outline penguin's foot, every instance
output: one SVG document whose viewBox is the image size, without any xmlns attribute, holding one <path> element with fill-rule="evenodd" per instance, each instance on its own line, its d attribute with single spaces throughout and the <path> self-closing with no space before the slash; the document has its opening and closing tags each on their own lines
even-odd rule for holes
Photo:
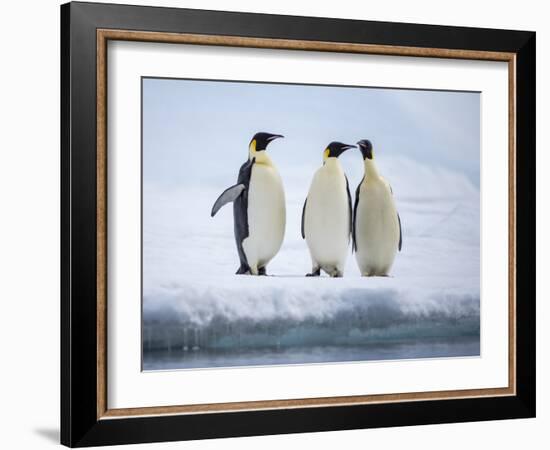
<svg viewBox="0 0 550 450">
<path fill-rule="evenodd" d="M 258 268 L 258 275 L 261 276 L 267 276 L 266 269 L 266 267 L 260 267 L 262 268 Z"/>
<path fill-rule="evenodd" d="M 241 264 L 241 265 L 237 271 L 236 274 L 238 275 L 245 274 L 250 275 L 251 273 L 250 269 L 247 265 Z"/>
<path fill-rule="evenodd" d="M 329 275 L 334 278 L 339 278 L 343 277 L 343 272 L 339 270 L 336 269 Z"/>
<path fill-rule="evenodd" d="M 306 273 L 306 277 L 316 277 L 320 276 L 320 267 L 312 268 L 312 272 L 307 274 Z"/>
</svg>

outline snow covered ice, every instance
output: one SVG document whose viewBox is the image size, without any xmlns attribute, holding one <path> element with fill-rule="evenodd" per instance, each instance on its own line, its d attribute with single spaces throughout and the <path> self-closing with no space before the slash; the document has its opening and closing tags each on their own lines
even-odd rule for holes
<svg viewBox="0 0 550 450">
<path fill-rule="evenodd" d="M 403 228 L 403 250 L 397 255 L 390 277 L 361 278 L 350 247 L 344 279 L 304 278 L 311 268 L 307 246 L 300 234 L 301 211 L 314 167 L 281 171 L 287 198 L 287 224 L 284 243 L 279 253 L 268 266 L 269 277 L 235 276 L 239 263 L 233 233 L 232 209 L 229 204 L 211 219 L 210 210 L 218 195 L 235 181 L 238 168 L 228 167 L 223 175 L 210 182 L 169 189 L 143 184 L 143 334 L 144 370 L 198 367 L 275 364 L 479 355 L 480 273 L 480 209 L 479 190 L 464 174 L 439 167 L 426 166 L 405 157 L 386 157 L 377 161 L 381 172 L 392 185 Z M 352 193 L 362 177 L 362 165 L 350 158 L 344 161 Z"/>
</svg>

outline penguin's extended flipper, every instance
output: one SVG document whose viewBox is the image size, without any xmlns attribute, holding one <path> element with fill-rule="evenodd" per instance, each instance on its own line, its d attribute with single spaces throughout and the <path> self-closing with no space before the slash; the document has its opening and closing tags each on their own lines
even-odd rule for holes
<svg viewBox="0 0 550 450">
<path fill-rule="evenodd" d="M 346 184 L 346 188 L 348 201 L 349 221 L 349 233 L 348 237 L 353 234 L 353 213 L 351 196 L 349 187 L 349 183 L 347 177 L 348 176 L 345 176 Z"/>
<path fill-rule="evenodd" d="M 398 250 L 401 251 L 402 247 L 402 230 L 400 217 L 398 212 L 397 215 L 399 226 L 399 237 Z"/>
<path fill-rule="evenodd" d="M 242 194 L 246 187 L 244 184 L 239 184 L 232 186 L 224 191 L 218 198 L 214 204 L 211 213 L 211 217 L 214 217 L 215 215 L 225 204 L 233 202 Z"/>
<path fill-rule="evenodd" d="M 305 215 L 307 200 L 307 196 L 304 202 L 302 213 L 301 224 L 301 234 L 303 239 L 305 239 Z"/>
<path fill-rule="evenodd" d="M 352 252 L 357 251 L 356 230 L 356 222 L 358 205 L 359 201 L 360 187 L 364 180 L 364 176 L 363 178 L 357 187 L 355 194 L 355 199 L 353 211 L 352 237 Z"/>
</svg>

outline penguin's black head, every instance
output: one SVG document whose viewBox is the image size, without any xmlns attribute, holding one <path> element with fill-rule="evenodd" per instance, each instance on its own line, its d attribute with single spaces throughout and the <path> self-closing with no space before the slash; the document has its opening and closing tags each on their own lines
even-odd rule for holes
<svg viewBox="0 0 550 450">
<path fill-rule="evenodd" d="M 357 142 L 357 143 L 361 152 L 363 156 L 363 159 L 373 159 L 373 149 L 372 144 L 368 139 L 364 139 Z"/>
<path fill-rule="evenodd" d="M 324 152 L 324 160 L 333 157 L 337 158 L 338 157 L 345 151 L 351 148 L 355 148 L 357 146 L 353 145 L 350 145 L 335 141 L 332 141 L 327 147 Z"/>
<path fill-rule="evenodd" d="M 251 141 L 250 145 L 254 147 L 255 151 L 265 151 L 270 142 L 278 138 L 283 138 L 284 136 L 278 134 L 274 134 L 263 132 L 257 132 L 253 137 Z"/>
</svg>

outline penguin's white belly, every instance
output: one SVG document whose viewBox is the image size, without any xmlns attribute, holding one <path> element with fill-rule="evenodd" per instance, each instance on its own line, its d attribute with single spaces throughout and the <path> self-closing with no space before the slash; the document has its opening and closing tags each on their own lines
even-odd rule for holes
<svg viewBox="0 0 550 450">
<path fill-rule="evenodd" d="M 394 200 L 388 185 L 382 181 L 372 181 L 362 184 L 359 196 L 359 203 L 357 207 L 356 226 L 355 232 L 357 246 L 356 259 L 362 275 L 387 275 L 391 268 L 398 248 L 400 233 L 398 220 Z"/>
<path fill-rule="evenodd" d="M 256 273 L 258 268 L 264 267 L 278 253 L 283 241 L 286 221 L 285 196 L 281 178 L 276 169 L 272 166 L 261 164 L 254 164 L 252 170 L 248 193 L 248 220 L 249 236 L 243 242 L 243 248 L 252 272 Z"/>
<path fill-rule="evenodd" d="M 343 272 L 347 255 L 349 243 L 350 217 L 345 177 L 342 172 L 333 171 L 322 168 L 315 175 L 308 194 L 306 207 L 304 228 L 305 236 L 313 261 L 326 271 L 335 268 Z"/>
</svg>

